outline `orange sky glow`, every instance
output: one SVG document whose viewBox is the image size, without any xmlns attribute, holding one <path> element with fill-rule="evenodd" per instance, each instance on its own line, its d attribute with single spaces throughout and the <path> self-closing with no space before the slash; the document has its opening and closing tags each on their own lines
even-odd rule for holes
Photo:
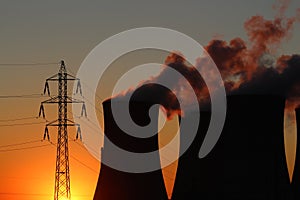
<svg viewBox="0 0 300 200">
<path fill-rule="evenodd" d="M 282 8 L 285 12 L 285 17 L 295 16 L 295 10 L 300 7 L 300 0 L 285 0 L 263 1 L 259 0 L 245 1 L 191 1 L 187 3 L 183 1 L 132 1 L 135 3 L 107 1 L 92 1 L 88 3 L 79 1 L 68 2 L 52 0 L 47 2 L 13 1 L 2 1 L 0 8 L 1 44 L 0 55 L 0 199 L 7 200 L 54 200 L 54 193 L 57 128 L 49 128 L 50 138 L 51 143 L 42 140 L 46 123 L 57 118 L 57 105 L 45 105 L 46 119 L 37 118 L 41 101 L 48 100 L 48 96 L 38 96 L 43 92 L 45 79 L 58 72 L 60 59 L 65 60 L 68 72 L 74 75 L 89 52 L 98 44 L 111 36 L 135 27 L 164 27 L 179 31 L 193 38 L 204 46 L 209 44 L 215 34 L 223 40 L 229 42 L 236 37 L 240 37 L 247 42 L 247 33 L 244 29 L 244 22 L 258 14 L 263 16 L 267 19 L 273 19 L 276 14 L 273 5 L 277 2 L 286 2 L 289 6 Z M 76 129 L 71 126 L 69 135 L 71 194 L 72 200 L 91 200 L 94 194 L 100 170 L 100 162 L 88 152 L 83 142 L 75 141 Z M 163 63 L 169 52 L 154 51 L 148 50 L 131 52 L 113 62 L 98 84 L 97 93 L 100 97 L 91 102 L 100 110 L 102 101 L 107 98 L 112 96 L 112 88 L 119 78 L 132 67 L 147 63 Z M 296 132 L 295 115 L 293 110 L 285 110 L 284 133 L 288 168 L 290 177 L 292 176 L 295 158 L 296 142 Z M 300 54 L 300 24 L 297 20 L 290 33 L 276 49 L 274 56 Z M 178 129 L 178 122 L 176 117 L 172 120 L 168 121 L 159 135 L 160 147 L 166 144 L 174 135 Z M 167 192 L 171 198 L 178 163 L 176 161 L 162 170 Z M 52 65 L 42 66 L 6 66 L 5 63 L 40 63 L 47 62 L 58 62 Z M 161 163 L 177 156 L 179 140 L 177 146 L 172 148 L 169 155 L 161 155 Z M 35 97 L 24 97 L 1 98 L 1 96 L 35 94 Z M 56 95 L 58 86 L 51 82 L 50 87 L 51 95 Z M 82 130 L 83 140 L 90 134 L 100 134 Z M 97 115 L 99 123 L 103 125 L 103 116 L 99 111 Z M 91 150 L 99 152 L 101 147 Z M 25 117 L 29 119 L 11 120 Z M 122 90 L 129 87 L 122 85 Z M 72 84 L 68 86 L 71 93 Z M 79 119 L 80 123 L 84 123 L 83 119 Z M 83 95 L 90 91 L 84 90 Z M 135 84 L 130 82 L 131 87 Z M 142 79 L 146 77 L 135 77 Z M 72 110 L 71 106 L 67 109 Z"/>
</svg>

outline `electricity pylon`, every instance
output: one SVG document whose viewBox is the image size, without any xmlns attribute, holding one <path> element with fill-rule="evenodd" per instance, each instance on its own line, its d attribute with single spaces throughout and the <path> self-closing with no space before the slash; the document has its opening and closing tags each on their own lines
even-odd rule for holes
<svg viewBox="0 0 300 200">
<path fill-rule="evenodd" d="M 67 73 L 64 61 L 61 61 L 61 63 L 58 74 L 56 74 L 45 80 L 44 94 L 48 93 L 50 97 L 50 91 L 48 82 L 53 81 L 58 82 L 58 95 L 51 98 L 42 102 L 40 108 L 39 112 L 39 116 L 43 116 L 45 118 L 44 108 L 44 104 L 58 104 L 58 119 L 55 120 L 46 124 L 45 129 L 43 140 L 47 139 L 50 140 L 48 126 L 58 126 L 57 143 L 56 168 L 55 175 L 55 179 L 54 200 L 71 200 L 70 187 L 70 179 L 69 160 L 68 137 L 68 126 L 76 126 L 77 130 L 76 139 L 82 139 L 81 134 L 80 124 L 78 124 L 68 118 L 68 104 L 77 103 L 82 104 L 82 108 L 81 115 L 86 115 L 86 109 L 84 101 L 75 99 L 68 96 L 68 81 L 77 81 L 77 86 L 76 93 L 80 93 L 82 95 L 81 85 L 79 79 Z"/>
</svg>

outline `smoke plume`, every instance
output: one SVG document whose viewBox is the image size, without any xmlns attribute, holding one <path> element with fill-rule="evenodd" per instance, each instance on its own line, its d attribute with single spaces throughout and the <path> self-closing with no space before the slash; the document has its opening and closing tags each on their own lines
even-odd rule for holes
<svg viewBox="0 0 300 200">
<path fill-rule="evenodd" d="M 290 2 L 289 0 L 281 0 L 273 7 L 277 12 L 273 20 L 267 19 L 259 15 L 253 16 L 244 23 L 244 27 L 248 37 L 246 41 L 237 37 L 228 42 L 216 39 L 209 42 L 205 47 L 207 53 L 198 58 L 194 66 L 186 63 L 184 56 L 178 52 L 171 53 L 166 59 L 164 68 L 159 75 L 150 80 L 154 81 L 164 80 L 169 82 L 172 87 L 169 89 L 148 84 L 149 80 L 144 81 L 139 85 L 144 85 L 136 91 L 132 89 L 126 92 L 124 96 L 135 93 L 135 98 L 145 97 L 144 94 L 150 91 L 164 107 L 166 114 L 170 118 L 175 114 L 183 114 L 175 96 L 182 96 L 186 101 L 186 105 L 180 105 L 186 107 L 191 106 L 189 100 L 190 95 L 186 90 L 186 84 L 190 84 L 196 94 L 200 105 L 208 105 L 210 100 L 209 96 L 214 94 L 209 94 L 206 85 L 198 71 L 202 72 L 203 66 L 213 64 L 210 62 L 209 55 L 211 57 L 218 68 L 223 79 L 227 94 L 278 94 L 286 96 L 289 101 L 294 103 L 288 105 L 296 106 L 300 92 L 300 55 L 283 55 L 276 58 L 277 50 L 283 42 L 287 41 L 292 35 L 292 31 L 295 23 L 300 21 L 300 9 L 297 9 L 295 16 L 289 17 L 284 16 Z M 168 77 L 170 68 L 177 70 L 185 78 L 179 77 Z M 210 73 L 206 71 L 202 73 Z"/>
</svg>

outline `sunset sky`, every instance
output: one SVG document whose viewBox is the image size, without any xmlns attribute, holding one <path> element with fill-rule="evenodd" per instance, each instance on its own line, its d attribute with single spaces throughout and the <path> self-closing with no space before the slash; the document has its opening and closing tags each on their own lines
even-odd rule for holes
<svg viewBox="0 0 300 200">
<path fill-rule="evenodd" d="M 276 0 L 263 1 L 257 0 L 250 1 L 238 0 L 168 1 L 101 1 L 96 2 L 72 1 L 11 1 L 5 0 L 0 3 L 0 97 L 0 199 L 15 200 L 43 200 L 53 199 L 56 151 L 56 147 L 45 141 L 40 143 L 44 132 L 44 119 L 34 119 L 38 114 L 40 102 L 48 98 L 36 95 L 19 98 L 20 97 L 1 98 L 7 96 L 38 94 L 43 92 L 45 79 L 58 72 L 59 60 L 65 60 L 69 72 L 75 74 L 86 56 L 100 42 L 113 35 L 131 28 L 150 26 L 170 28 L 181 32 L 191 37 L 204 46 L 212 39 L 217 38 L 229 41 L 236 37 L 247 39 L 244 29 L 244 22 L 252 16 L 258 14 L 262 15 L 268 19 L 272 19 L 276 13 L 272 7 Z M 97 182 L 100 164 L 85 148 L 79 141 L 70 141 L 70 161 L 71 195 L 73 200 L 86 199 L 92 199 Z M 122 72 L 129 66 L 151 62 L 163 63 L 167 53 L 149 50 L 142 52 L 136 52 L 119 59 L 112 65 L 105 78 L 99 82 L 99 91 L 94 103 L 89 101 L 101 110 L 101 102 L 110 96 L 108 88 Z M 300 22 L 294 28 L 288 40 L 284 41 L 275 56 L 286 54 L 300 54 Z M 289 168 L 291 172 L 295 147 L 295 140 L 294 127 L 288 123 L 285 134 Z M 56 118 L 56 105 L 46 105 L 45 110 L 47 120 L 52 120 Z M 295 9 L 300 7 L 300 1 L 292 0 L 286 13 L 287 17 L 295 15 Z M 173 172 L 171 168 L 166 174 L 169 194 L 172 188 Z M 90 130 L 83 131 L 83 138 L 90 134 L 97 134 L 93 129 L 94 124 L 82 119 L 82 123 L 89 123 Z M 46 65 L 4 65 L 15 63 L 58 63 Z M 51 141 L 56 144 L 56 128 L 50 128 Z M 51 84 L 50 89 L 53 95 L 57 92 L 56 84 Z M 70 140 L 75 138 L 75 129 L 70 128 Z M 48 145 L 31 149 L 22 149 L 42 145 Z M 91 151 L 100 151 L 100 146 L 98 150 L 92 147 Z M 98 115 L 101 124 L 101 111 Z"/>
</svg>

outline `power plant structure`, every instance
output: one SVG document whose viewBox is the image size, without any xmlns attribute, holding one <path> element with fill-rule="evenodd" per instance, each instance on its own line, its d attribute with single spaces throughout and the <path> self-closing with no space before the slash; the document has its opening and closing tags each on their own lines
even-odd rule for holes
<svg viewBox="0 0 300 200">
<path fill-rule="evenodd" d="M 149 200 L 166 200 L 168 199 L 164 183 L 162 172 L 160 169 L 151 172 L 139 173 L 133 173 L 115 169 L 102 162 L 101 165 L 101 169 L 94 197 L 94 200 L 142 200 L 140 199 Z M 140 138 L 132 136 L 124 132 L 117 124 L 113 116 L 111 107 L 112 103 L 111 99 L 103 102 L 104 120 L 104 131 L 106 136 L 102 150 L 102 158 L 112 156 L 114 152 L 108 145 L 108 139 L 117 146 L 130 152 L 145 153 L 158 150 L 158 137 L 157 132 L 158 126 L 158 107 L 155 111 L 157 115 L 156 119 L 151 120 L 154 128 L 149 131 L 154 131 L 156 134 L 150 137 L 144 138 Z M 129 109 L 129 111 L 133 121 L 140 126 L 144 126 L 150 123 L 150 119 L 148 113 L 150 108 L 154 103 L 136 100 L 131 101 L 128 109 L 128 104 L 124 101 L 120 100 L 115 103 L 117 110 Z M 160 160 L 159 153 L 157 153 L 157 157 L 153 162 L 157 162 L 156 164 L 160 165 Z M 140 163 L 144 163 L 146 161 L 141 159 Z M 126 158 L 123 164 L 127 165 Z M 128 119 L 120 119 L 124 121 Z M 141 133 L 142 137 L 145 133 Z M 129 158 L 127 162 L 131 162 Z"/>
<path fill-rule="evenodd" d="M 271 95 L 233 95 L 227 97 L 227 115 L 223 131 L 215 147 L 205 158 L 199 159 L 198 154 L 201 145 L 206 133 L 210 117 L 209 112 L 200 114 L 200 118 L 199 129 L 195 140 L 188 150 L 179 159 L 177 173 L 172 200 L 192 199 L 195 195 L 198 199 L 204 199 L 217 200 L 221 199 L 246 200 L 285 200 L 290 199 L 289 188 L 289 177 L 286 162 L 283 131 L 285 98 L 281 96 Z M 182 135 L 190 133 L 181 132 Z"/>
<path fill-rule="evenodd" d="M 284 142 L 284 118 L 285 98 L 280 95 L 228 95 L 227 100 L 227 115 L 222 133 L 215 147 L 205 158 L 199 158 L 198 154 L 208 128 L 211 114 L 209 110 L 201 111 L 197 135 L 192 143 L 179 159 L 175 183 L 171 200 L 195 199 L 203 199 L 218 200 L 223 199 L 242 200 L 288 200 L 293 199 L 290 192 L 291 188 L 286 161 Z M 168 199 L 165 188 L 161 170 L 143 173 L 132 173 L 120 171 L 112 168 L 104 163 L 101 163 L 101 169 L 95 193 L 94 200 L 110 200 L 117 199 L 124 200 L 131 199 L 135 200 L 144 199 L 148 200 L 159 199 Z M 121 148 L 133 152 L 150 152 L 158 149 L 158 138 L 157 134 L 147 138 L 137 138 L 124 133 L 117 125 L 112 114 L 111 99 L 103 102 L 104 118 L 104 127 L 106 138 L 102 152 L 102 157 L 109 156 L 113 153 L 106 145 L 109 140 Z M 129 108 L 127 103 L 120 100 L 116 103 L 117 109 L 129 109 L 132 120 L 142 127 L 149 123 L 149 109 L 156 102 L 142 101 L 133 98 Z M 192 111 L 186 113 L 179 121 L 179 123 L 184 116 L 187 120 L 196 114 Z M 180 130 L 180 139 L 183 140 L 185 135 L 190 133 Z M 300 113 L 298 108 L 297 115 L 299 125 Z M 294 181 L 293 183 L 297 188 L 300 182 Z M 297 158 L 300 158 L 300 152 L 298 147 L 297 152 Z M 160 162 L 159 153 L 157 153 L 157 162 Z M 296 172 L 293 180 L 298 180 Z M 150 99 L 148 94 L 144 99 Z M 158 123 L 152 119 L 151 123 Z"/>
<path fill-rule="evenodd" d="M 295 162 L 294 169 L 291 186 L 294 200 L 296 200 L 300 198 L 300 109 L 299 107 L 295 109 L 296 118 L 297 130 L 297 140 L 296 145 L 297 143 L 296 152 L 296 157 Z"/>
<path fill-rule="evenodd" d="M 192 143 L 184 153 L 181 144 L 179 149 L 181 157 L 179 158 L 177 171 L 176 176 L 175 183 L 172 195 L 172 199 L 187 199 L 192 198 L 193 195 L 199 195 L 203 189 L 207 185 L 204 185 L 201 189 L 198 183 L 199 182 L 197 174 L 200 170 L 198 164 L 199 157 L 198 156 L 201 145 L 203 141 L 209 125 L 211 113 L 208 111 L 200 111 L 200 120 L 198 126 L 198 130 L 196 135 Z M 192 115 L 196 115 L 197 113 L 190 111 L 191 112 L 185 113 L 186 123 L 191 123 L 189 119 Z M 180 129 L 180 140 L 181 142 L 185 139 L 185 135 L 190 133 L 185 133 Z M 181 116 L 180 118 L 179 123 L 181 120 Z"/>
</svg>

